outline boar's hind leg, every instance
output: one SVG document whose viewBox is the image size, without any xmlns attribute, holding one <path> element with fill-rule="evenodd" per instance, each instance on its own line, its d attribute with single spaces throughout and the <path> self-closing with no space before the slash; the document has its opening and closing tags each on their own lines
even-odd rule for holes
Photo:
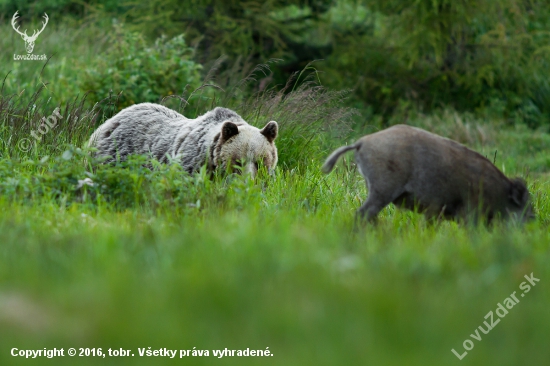
<svg viewBox="0 0 550 366">
<path fill-rule="evenodd" d="M 361 221 L 365 220 L 370 221 L 374 221 L 377 215 L 383 208 L 389 204 L 392 200 L 391 198 L 387 198 L 385 195 L 370 191 L 367 199 L 364 203 L 358 210 L 355 218 Z"/>
</svg>

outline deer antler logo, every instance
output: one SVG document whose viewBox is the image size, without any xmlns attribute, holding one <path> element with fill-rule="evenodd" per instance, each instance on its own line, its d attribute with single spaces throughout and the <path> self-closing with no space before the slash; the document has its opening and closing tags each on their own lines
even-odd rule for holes
<svg viewBox="0 0 550 366">
<path fill-rule="evenodd" d="M 20 34 L 24 41 L 27 53 L 32 53 L 36 40 L 38 36 L 45 28 L 47 24 L 49 19 L 45 12 L 43 17 L 45 21 L 41 30 L 34 30 L 32 36 L 28 36 L 25 29 L 23 33 L 19 31 L 19 25 L 16 29 L 16 21 L 18 17 L 18 12 L 17 10 L 12 19 L 11 23 L 14 30 L 19 34 Z"/>
</svg>

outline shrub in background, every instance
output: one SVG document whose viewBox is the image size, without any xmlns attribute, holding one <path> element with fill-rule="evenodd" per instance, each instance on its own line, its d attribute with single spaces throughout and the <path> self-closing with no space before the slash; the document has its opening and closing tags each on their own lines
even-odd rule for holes
<svg viewBox="0 0 550 366">
<path fill-rule="evenodd" d="M 397 0 L 370 0 L 362 2 L 340 1 L 349 5 L 341 8 L 327 25 L 340 31 L 333 33 L 334 52 L 328 56 L 327 81 L 333 87 L 355 87 L 356 97 L 374 108 L 376 113 L 391 114 L 406 101 L 425 110 L 448 106 L 468 111 L 497 107 L 510 122 L 525 122 L 531 126 L 550 125 L 550 94 L 549 31 L 550 7 L 547 2 L 535 1 L 495 0 L 458 1 L 442 0 L 423 0 L 412 2 Z"/>
<path fill-rule="evenodd" d="M 316 66 L 325 72 L 323 82 L 332 89 L 354 89 L 352 101 L 358 106 L 370 108 L 374 115 L 383 115 L 386 123 L 392 114 L 406 107 L 426 112 L 447 107 L 506 119 L 510 123 L 525 123 L 532 127 L 550 126 L 550 25 L 550 2 L 537 0 L 419 0 L 414 2 L 399 0 L 327 0 L 315 1 L 295 0 L 243 1 L 199 0 L 154 0 L 143 2 L 96 0 L 84 4 L 74 0 L 21 1 L 8 1 L 0 5 L 3 17 L 9 18 L 17 6 L 26 12 L 62 9 L 79 19 L 96 24 L 115 18 L 125 22 L 130 29 L 144 35 L 140 41 L 115 40 L 119 50 L 124 43 L 138 44 L 137 49 L 156 49 L 148 44 L 161 35 L 175 36 L 185 32 L 187 43 L 196 45 L 195 61 L 205 65 L 222 55 L 227 55 L 231 63 L 246 59 L 254 65 L 273 57 L 285 59 L 273 68 L 272 82 L 282 87 L 290 75 L 314 59 L 327 59 L 326 64 Z M 89 76 L 89 85 L 103 87 L 104 97 L 112 88 L 114 95 L 123 87 L 128 91 L 122 80 L 107 75 L 111 66 L 104 62 L 100 66 L 89 66 L 98 73 Z M 159 69 L 139 67 L 123 57 L 115 47 L 108 52 L 110 59 L 136 71 L 124 74 L 128 80 L 132 77 L 142 80 Z M 162 79 L 161 75 L 153 75 L 147 82 L 152 91 L 144 94 L 168 95 L 171 89 L 154 90 Z M 143 54 L 133 56 L 146 63 L 154 64 Z M 105 86 L 105 80 L 114 87 Z"/>
<path fill-rule="evenodd" d="M 337 135 L 342 138 L 350 133 L 350 128 L 353 118 L 356 114 L 356 110 L 346 106 L 346 100 L 349 95 L 349 91 L 338 91 L 330 90 L 322 86 L 319 81 L 317 71 L 311 67 L 306 67 L 303 71 L 292 76 L 287 82 L 286 86 L 281 89 L 273 87 L 258 92 L 235 106 L 244 119 L 259 127 L 271 120 L 277 121 L 279 125 L 279 135 L 276 142 L 279 153 L 279 160 L 281 165 L 287 168 L 301 167 L 313 164 L 318 164 L 318 160 L 325 154 L 324 143 L 327 138 Z M 231 100 L 227 100 L 227 104 L 232 105 Z"/>
<path fill-rule="evenodd" d="M 91 100 L 97 102 L 120 92 L 116 106 L 120 109 L 136 103 L 149 102 L 158 102 L 165 96 L 182 94 L 187 87 L 192 90 L 200 86 L 202 81 L 201 72 L 202 66 L 193 61 L 194 50 L 186 45 L 183 34 L 170 39 L 161 36 L 149 47 L 140 33 L 126 31 L 122 26 L 116 25 L 110 41 L 111 45 L 104 55 L 94 64 L 84 70 L 80 88 L 90 93 Z"/>
</svg>

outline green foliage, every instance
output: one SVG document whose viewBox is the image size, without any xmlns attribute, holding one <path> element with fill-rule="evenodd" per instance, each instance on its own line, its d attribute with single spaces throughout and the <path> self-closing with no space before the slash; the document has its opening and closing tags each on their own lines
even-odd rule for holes
<svg viewBox="0 0 550 366">
<path fill-rule="evenodd" d="M 86 174 L 80 151 L 74 149 L 42 161 L 0 160 L 0 323 L 7 348 L 25 349 L 99 347 L 106 353 L 108 349 L 131 349 L 138 360 L 138 348 L 209 349 L 210 357 L 184 359 L 190 364 L 208 364 L 213 360 L 212 349 L 271 349 L 273 362 L 287 365 L 354 364 L 444 365 L 454 360 L 451 348 L 458 349 L 484 320 L 484 316 L 520 286 L 524 275 L 532 273 L 540 280 L 480 343 L 466 357 L 473 364 L 513 364 L 512 359 L 538 365 L 548 358 L 546 330 L 550 325 L 547 307 L 550 296 L 543 279 L 548 278 L 550 189 L 543 175 L 528 179 L 539 219 L 521 228 L 497 222 L 494 227 L 463 227 L 453 222 L 427 223 L 421 215 L 388 207 L 381 213 L 378 225 L 353 231 L 353 213 L 366 196 L 365 183 L 353 167 L 341 163 L 333 174 L 324 177 L 316 164 L 302 169 L 283 170 L 268 180 L 253 181 L 240 176 L 210 179 L 203 173 L 190 177 L 173 164 L 144 169 L 140 158 L 118 166 L 101 166 L 91 175 Z M 500 154 L 510 157 L 509 171 L 531 157 L 527 146 Z M 494 126 L 494 141 L 507 137 L 506 148 L 517 131 Z M 27 364 L 29 359 L 13 357 L 7 352 L 0 353 L 0 364 Z M 172 358 L 140 358 L 141 364 L 174 364 Z M 529 145 L 538 135 L 526 129 L 516 145 Z M 456 122 L 449 116 L 436 117 L 434 124 L 452 129 Z M 91 176 L 97 185 L 78 188 L 78 180 Z M 243 358 L 225 357 L 221 363 L 242 366 Z M 82 357 L 79 364 L 98 365 L 97 357 Z M 68 356 L 56 358 L 58 365 L 75 364 Z M 48 358 L 34 359 L 37 365 L 52 363 Z M 266 359 L 245 359 L 262 365 Z M 325 156 L 314 156 L 317 163 Z"/>
<path fill-rule="evenodd" d="M 142 33 L 153 39 L 165 34 L 171 36 L 179 34 L 184 30 L 189 44 L 196 45 L 197 51 L 197 59 L 202 65 L 223 56 L 229 57 L 231 64 L 240 60 L 247 60 L 253 65 L 266 62 L 266 60 L 276 58 L 282 61 L 274 70 L 273 80 L 279 84 L 283 84 L 293 72 L 301 70 L 311 61 L 322 58 L 331 50 L 328 35 L 319 31 L 320 17 L 327 11 L 333 1 L 329 0 L 316 1 L 290 0 L 248 1 L 244 2 L 236 0 L 190 0 L 183 2 L 175 0 L 154 0 L 145 2 L 130 2 L 122 4 L 131 4 L 125 12 L 119 9 L 110 11 L 108 15 L 122 19 L 129 28 Z"/>
<path fill-rule="evenodd" d="M 43 95 L 45 88 L 39 88 L 29 97 L 22 93 L 15 95 L 4 93 L 0 94 L 0 158 L 9 158 L 32 159 L 39 160 L 46 155 L 59 154 L 70 144 L 82 146 L 89 138 L 96 122 L 102 115 L 99 108 L 88 108 L 85 98 L 76 97 L 60 105 L 45 99 Z M 109 107 L 104 109 L 109 112 Z"/>
<path fill-rule="evenodd" d="M 531 273 L 542 280 L 509 313 L 463 360 L 476 365 L 546 364 L 548 357 L 548 308 L 550 187 L 548 183 L 550 134 L 525 127 L 547 124 L 549 83 L 547 57 L 549 7 L 542 1 L 316 1 L 159 1 L 127 3 L 44 0 L 0 3 L 1 13 L 9 18 L 14 10 L 67 12 L 78 16 L 89 11 L 94 14 L 83 22 L 68 19 L 49 25 L 36 47 L 53 56 L 47 64 L 0 62 L 0 72 L 7 77 L 0 96 L 0 320 L 5 351 L 0 352 L 0 364 L 28 365 L 29 359 L 10 356 L 10 349 L 78 348 L 131 349 L 141 364 L 174 364 L 170 358 L 139 358 L 137 348 L 210 349 L 210 357 L 180 359 L 190 364 L 211 364 L 213 349 L 269 349 L 275 355 L 267 359 L 227 357 L 217 361 L 229 365 L 255 364 L 314 365 L 444 365 L 455 361 L 450 349 L 458 350 L 491 311 Z M 353 114 L 346 94 L 321 85 L 320 81 L 340 89 L 355 88 L 354 104 L 371 106 L 355 126 L 355 135 L 372 132 L 386 123 L 409 123 L 461 141 L 491 159 L 506 175 L 527 177 L 538 220 L 520 228 L 502 222 L 490 227 L 463 227 L 454 222 L 427 223 L 420 214 L 385 207 L 377 225 L 353 231 L 353 215 L 367 195 L 364 182 L 347 155 L 330 176 L 318 171 L 329 147 L 344 145 Z M 235 175 L 186 174 L 177 164 L 160 164 L 138 157 L 113 165 L 98 165 L 81 148 L 95 127 L 130 102 L 156 101 L 171 92 L 186 98 L 163 101 L 191 118 L 219 105 L 234 109 L 258 128 L 273 119 L 279 122 L 279 168 L 274 176 L 251 178 Z M 230 60 L 209 70 L 202 88 L 195 58 L 208 61 L 223 52 Z M 9 54 L 22 44 L 7 23 L 1 27 L 0 48 Z M 92 109 L 77 88 L 85 82 L 99 92 L 89 96 L 95 102 L 124 90 L 118 107 L 113 97 Z M 63 119 L 37 140 L 30 136 L 58 105 Z M 131 24 L 133 32 L 118 29 L 108 37 L 111 26 L 95 22 L 107 13 Z M 248 71 L 246 65 L 278 55 L 289 61 Z M 185 31 L 188 40 L 200 40 L 198 56 L 178 36 Z M 304 68 L 301 63 L 326 56 L 328 63 Z M 78 364 L 97 365 L 96 357 L 79 357 Z M 75 364 L 75 358 L 56 357 L 56 365 Z M 143 36 L 168 34 L 156 44 Z M 25 138 L 34 142 L 28 152 L 20 149 Z M 52 363 L 48 358 L 37 358 L 33 364 Z M 119 358 L 106 362 L 133 362 Z M 431 113 L 416 113 L 418 106 Z"/>
<path fill-rule="evenodd" d="M 102 11 L 121 12 L 128 10 L 128 5 L 125 6 L 118 1 L 114 0 L 89 0 L 85 2 L 77 0 L 42 0 L 38 1 L 34 0 L 0 0 L 0 13 L 6 14 L 10 17 L 18 10 L 22 17 L 36 16 L 45 12 L 52 17 L 58 18 L 59 15 L 67 15 L 82 16 L 87 15 L 91 12 L 94 13 L 98 10 Z"/>
<path fill-rule="evenodd" d="M 49 24 L 35 42 L 34 54 L 44 54 L 48 57 L 48 61 L 36 61 L 28 62 L 13 59 L 13 55 L 25 53 L 24 43 L 20 36 L 12 29 L 9 20 L 13 14 L 9 14 L 6 22 L 0 24 L 0 33 L 6 36 L 0 38 L 0 49 L 4 58 L 0 65 L 0 74 L 3 96 L 13 95 L 39 107 L 46 104 L 50 112 L 57 106 L 73 100 L 79 93 L 82 98 L 84 93 L 79 89 L 79 81 L 82 76 L 82 70 L 100 61 L 106 47 L 105 41 L 112 26 L 105 27 L 100 23 L 83 23 L 81 19 L 63 18 L 50 14 Z M 42 19 L 39 15 L 34 17 L 30 16 L 21 21 L 21 26 L 30 29 L 28 33 L 32 34 L 32 29 L 37 29 Z M 38 100 L 33 95 L 39 88 L 43 89 Z"/>
<path fill-rule="evenodd" d="M 286 89 L 267 88 L 250 95 L 245 83 L 255 84 L 265 67 L 259 66 L 249 77 L 203 98 L 188 112 L 201 113 L 217 103 L 237 109 L 249 122 L 261 127 L 272 118 L 280 122 L 279 150 L 282 163 L 274 176 L 251 178 L 235 175 L 186 174 L 177 164 L 160 164 L 138 157 L 113 165 L 98 165 L 79 147 L 89 136 L 94 125 L 107 118 L 76 103 L 61 106 L 61 115 L 70 116 L 26 152 L 18 150 L 18 139 L 26 138 L 42 117 L 52 113 L 46 108 L 24 103 L 22 96 L 2 95 L 0 102 L 0 140 L 3 144 L 0 169 L 0 326 L 9 348 L 25 349 L 99 347 L 106 353 L 108 349 L 131 349 L 138 359 L 138 348 L 209 349 L 210 358 L 186 358 L 189 364 L 211 363 L 213 349 L 271 349 L 273 362 L 288 365 L 349 364 L 446 364 L 455 357 L 452 353 L 503 299 L 518 288 L 525 273 L 541 279 L 490 335 L 496 343 L 480 342 L 466 357 L 480 364 L 503 363 L 520 358 L 529 364 L 540 364 L 549 356 L 523 347 L 521 341 L 545 351 L 549 295 L 542 282 L 548 277 L 550 190 L 546 177 L 550 162 L 545 151 L 550 135 L 519 126 L 512 127 L 448 109 L 432 115 L 409 114 L 409 122 L 459 140 L 492 158 L 498 148 L 496 165 L 508 174 L 527 176 L 538 220 L 522 227 L 497 222 L 492 228 L 461 226 L 454 222 L 427 223 L 422 215 L 388 206 L 381 214 L 378 225 L 353 231 L 353 215 L 367 195 L 365 183 L 353 165 L 342 163 L 327 177 L 318 170 L 326 154 L 325 144 L 342 145 L 344 140 L 322 141 L 349 123 L 350 109 L 342 107 L 344 94 L 327 90 L 318 84 L 316 70 L 308 69 L 289 81 Z M 29 360 L 0 352 L 1 364 L 26 364 Z M 143 364 L 174 363 L 170 358 L 141 359 Z M 226 357 L 222 363 L 242 366 L 243 359 Z M 97 365 L 97 357 L 82 357 L 80 364 Z M 68 356 L 56 359 L 57 365 L 75 364 Z M 49 363 L 50 359 L 38 358 L 36 364 Z M 517 332 L 527 334 L 518 342 Z M 247 359 L 262 364 L 266 359 Z"/>
<path fill-rule="evenodd" d="M 86 50 L 75 51 L 70 64 L 59 44 L 83 42 L 61 34 L 45 48 L 55 55 L 41 75 L 41 68 L 31 70 L 34 85 L 44 81 L 55 81 L 50 87 L 58 94 L 74 95 L 75 85 L 99 87 L 103 97 L 93 96 L 94 102 L 125 89 L 126 94 L 134 87 L 124 81 L 137 78 L 150 86 L 137 88 L 138 95 L 153 100 L 171 93 L 181 95 L 185 85 L 197 86 L 195 74 L 181 85 L 168 85 L 161 75 L 155 75 L 159 66 L 140 51 L 164 47 L 151 45 L 159 36 L 166 35 L 161 44 L 185 31 L 186 44 L 192 44 L 196 53 L 183 51 L 183 59 L 208 65 L 223 54 L 229 59 L 222 67 L 222 72 L 234 72 L 228 65 L 248 63 L 254 65 L 272 58 L 281 58 L 263 83 L 282 87 L 293 72 L 301 70 L 313 59 L 326 59 L 316 67 L 324 73 L 322 82 L 332 89 L 354 89 L 351 102 L 387 119 L 398 109 L 429 111 L 447 106 L 462 111 L 469 111 L 535 127 L 550 125 L 550 83 L 548 57 L 550 6 L 544 1 L 487 0 L 473 1 L 424 0 L 415 2 L 370 0 L 306 1 L 229 1 L 189 0 L 182 3 L 172 0 L 154 0 L 140 3 L 99 0 L 86 4 L 70 1 L 21 2 L 21 9 L 34 18 L 33 11 L 61 11 L 85 19 L 84 30 L 91 24 L 107 26 L 105 19 L 115 19 L 124 23 L 128 30 L 106 39 L 118 45 L 114 48 L 104 41 L 103 31 L 95 30 L 98 42 L 90 37 L 95 49 L 90 56 Z M 5 72 L 12 70 L 10 88 L 29 84 L 29 65 L 3 65 Z M 96 55 L 109 54 L 109 60 L 137 72 L 119 72 Z M 137 49 L 134 61 L 125 59 L 120 48 Z M 13 2 L 5 2 L 4 7 L 7 18 L 15 8 Z M 138 53 L 148 68 L 135 65 Z M 92 71 L 85 76 L 78 73 L 84 67 Z M 12 42 L 1 41 L 3 47 L 12 47 Z M 165 71 L 172 72 L 172 68 L 164 63 Z M 58 80 L 51 76 L 58 74 L 65 76 Z M 7 25 L 5 31 L 15 37 Z M 129 98 L 123 104 L 137 99 Z M 48 42 L 44 34 L 40 39 Z"/>
<path fill-rule="evenodd" d="M 261 192 L 252 180 L 237 179 L 233 176 L 223 177 L 217 175 L 213 181 L 204 168 L 199 174 L 188 175 L 179 164 L 161 164 L 147 159 L 143 156 L 134 156 L 126 161 L 111 165 L 102 165 L 90 157 L 87 152 L 72 146 L 62 154 L 54 157 L 45 156 L 38 160 L 19 161 L 11 159 L 0 159 L 0 196 L 10 201 L 26 203 L 45 198 L 62 205 L 80 204 L 91 207 L 107 207 L 112 210 L 124 210 L 129 208 L 146 207 L 152 210 L 165 210 L 175 206 L 181 207 L 181 214 L 192 214 L 204 206 L 223 207 L 230 192 L 244 190 L 242 199 L 246 200 L 245 195 Z M 90 166 L 94 167 L 93 172 L 88 171 Z M 17 170 L 17 176 L 12 175 Z"/>
<path fill-rule="evenodd" d="M 118 99 L 118 106 L 122 108 L 136 103 L 149 102 L 158 102 L 165 96 L 181 94 L 189 86 L 193 89 L 201 85 L 201 66 L 193 61 L 193 49 L 187 46 L 182 35 L 169 39 L 162 37 L 158 38 L 152 46 L 148 46 L 142 36 L 138 33 L 127 32 L 120 26 L 116 26 L 110 41 L 111 46 L 102 58 L 95 64 L 85 69 L 81 84 L 83 90 L 92 92 L 95 101 L 99 101 L 114 93 L 122 92 Z"/>
<path fill-rule="evenodd" d="M 217 58 L 224 53 L 234 57 L 244 57 L 254 54 L 255 60 L 286 55 L 290 41 L 304 30 L 310 27 L 331 2 L 326 0 L 312 2 L 299 0 L 240 1 L 236 0 L 194 0 L 186 1 L 184 6 L 177 0 L 154 0 L 139 3 L 125 14 L 130 21 L 139 25 L 140 29 L 146 29 L 148 33 L 157 36 L 164 33 L 173 34 L 189 27 L 189 38 L 202 42 L 202 48 L 207 59 Z"/>
<path fill-rule="evenodd" d="M 279 123 L 279 133 L 276 144 L 279 149 L 279 166 L 290 169 L 311 165 L 313 156 L 317 156 L 326 150 L 326 140 L 332 136 L 346 136 L 350 131 L 351 119 L 357 112 L 343 104 L 348 93 L 328 90 L 319 84 L 315 69 L 309 67 L 301 73 L 290 78 L 285 88 L 270 87 L 247 95 L 249 84 L 257 85 L 257 77 L 270 73 L 269 65 L 259 65 L 241 80 L 224 80 L 224 88 L 214 87 L 210 84 L 204 85 L 193 92 L 183 102 L 179 97 L 165 102 L 191 119 L 206 112 L 219 105 L 235 110 L 249 123 L 261 129 L 272 119 Z M 45 155 L 54 156 L 64 151 L 69 145 L 84 146 L 92 132 L 97 126 L 130 102 L 123 94 L 118 101 L 113 98 L 109 98 L 100 104 L 88 109 L 86 99 L 80 98 L 61 104 L 59 110 L 62 117 L 53 128 L 40 127 L 48 117 L 55 113 L 52 105 L 42 101 L 41 93 L 44 89 L 39 89 L 29 101 L 26 97 L 4 94 L 0 95 L 0 155 L 4 157 L 39 160 Z M 135 87 L 130 91 L 130 95 L 143 95 L 151 90 L 144 84 L 140 84 L 141 79 L 134 79 Z M 166 84 L 175 85 L 173 81 L 167 79 Z M 46 129 L 45 133 L 38 133 L 39 128 Z M 104 79 L 93 79 L 99 82 Z M 157 75 L 150 73 L 148 77 Z M 139 89 L 138 84 L 144 88 Z"/>
<path fill-rule="evenodd" d="M 293 75 L 282 89 L 271 87 L 252 94 L 247 98 L 242 99 L 235 95 L 239 88 L 246 88 L 241 82 L 235 85 L 225 93 L 221 94 L 216 105 L 228 106 L 238 111 L 245 120 L 259 128 L 263 127 L 268 121 L 275 120 L 279 125 L 279 134 L 276 141 L 279 157 L 279 164 L 286 168 L 304 167 L 313 163 L 312 156 L 318 156 L 326 151 L 326 140 L 334 136 L 345 137 L 349 135 L 351 122 L 356 113 L 354 109 L 345 106 L 345 102 L 350 92 L 328 90 L 319 83 L 317 70 L 308 65 L 300 74 Z M 268 65 L 259 65 L 244 81 L 253 82 L 258 74 L 269 72 Z"/>
<path fill-rule="evenodd" d="M 550 8 L 546 2 L 519 2 L 511 0 L 463 1 L 418 1 L 414 2 L 374 0 L 355 5 L 358 10 L 352 13 L 364 18 L 359 32 L 354 25 L 336 36 L 334 53 L 329 58 L 329 75 L 331 85 L 347 85 L 350 79 L 357 80 L 357 96 L 375 107 L 377 112 L 390 113 L 404 101 L 409 101 L 427 110 L 447 104 L 464 111 L 500 105 L 503 116 L 512 122 L 525 122 L 532 126 L 548 125 L 550 121 L 550 94 L 548 54 L 549 29 L 543 24 L 550 19 Z"/>
</svg>

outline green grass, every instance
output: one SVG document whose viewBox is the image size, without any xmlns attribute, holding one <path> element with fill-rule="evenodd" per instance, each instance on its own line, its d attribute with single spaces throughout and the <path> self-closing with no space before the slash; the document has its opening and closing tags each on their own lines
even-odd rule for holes
<svg viewBox="0 0 550 366">
<path fill-rule="evenodd" d="M 8 356 L 12 346 L 20 349 L 96 347 L 133 350 L 134 358 L 57 358 L 51 364 L 139 364 L 190 363 L 315 365 L 367 364 L 410 365 L 458 363 L 451 349 L 463 352 L 462 343 L 484 320 L 484 316 L 520 286 L 526 273 L 542 279 L 481 342 L 474 341 L 475 347 L 461 362 L 465 364 L 542 364 L 549 356 L 546 346 L 550 324 L 547 308 L 550 292 L 546 283 L 550 277 L 548 245 L 549 186 L 543 175 L 532 177 L 529 182 L 538 216 L 537 221 L 520 228 L 502 222 L 492 227 L 464 227 L 452 222 L 428 224 L 421 215 L 388 207 L 382 213 L 379 224 L 354 232 L 353 213 L 367 194 L 363 183 L 354 168 L 341 168 L 327 177 L 318 172 L 319 157 L 310 166 L 292 170 L 280 170 L 275 178 L 263 184 L 238 177 L 210 180 L 203 174 L 177 182 L 177 167 L 161 167 L 153 174 L 132 164 L 127 168 L 101 167 L 95 177 L 108 185 L 102 190 L 90 188 L 86 195 L 71 188 L 72 176 L 83 170 L 80 160 L 45 162 L 49 169 L 14 163 L 12 181 L 4 178 L 0 213 L 0 323 L 2 331 L 1 364 L 47 363 L 45 359 L 31 361 Z M 173 361 L 163 358 L 139 358 L 138 347 L 210 350 L 210 357 Z M 268 349 L 275 355 L 267 358 L 213 358 L 212 349 Z M 502 157 L 511 171 L 521 167 L 522 155 Z M 506 129 L 495 132 L 497 141 L 516 132 Z M 109 174 L 119 171 L 119 185 L 110 185 Z M 184 188 L 176 192 L 168 180 Z"/>
<path fill-rule="evenodd" d="M 6 22 L 0 26 L 0 33 L 6 35 L 0 39 L 0 49 L 5 50 L 3 54 L 4 59 L 0 67 L 0 77 L 5 80 L 3 92 L 9 94 L 17 94 L 30 99 L 33 92 L 40 86 L 45 87 L 45 100 L 51 98 L 51 103 L 55 106 L 62 102 L 72 99 L 78 94 L 83 95 L 85 91 L 79 90 L 79 86 L 82 70 L 97 63 L 97 55 L 101 55 L 106 47 L 107 31 L 99 26 L 99 23 L 74 21 L 69 18 L 61 19 L 57 16 L 52 16 L 44 32 L 37 39 L 33 53 L 37 55 L 46 54 L 49 59 L 47 62 L 41 61 L 19 61 L 13 59 L 13 54 L 26 55 L 24 40 L 12 29 L 10 22 L 11 14 Z M 41 25 L 41 18 L 37 16 L 35 28 Z M 33 29 L 31 24 L 28 29 Z M 27 33 L 32 34 L 32 30 Z"/>
</svg>

